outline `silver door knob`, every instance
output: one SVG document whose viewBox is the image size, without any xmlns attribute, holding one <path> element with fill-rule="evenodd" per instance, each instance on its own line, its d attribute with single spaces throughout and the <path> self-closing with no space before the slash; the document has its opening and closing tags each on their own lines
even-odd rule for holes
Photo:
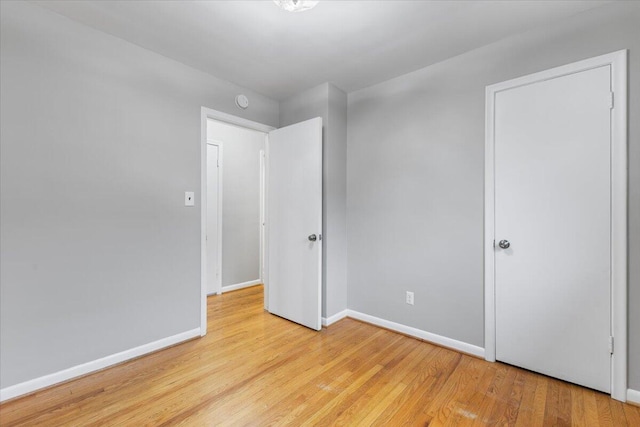
<svg viewBox="0 0 640 427">
<path fill-rule="evenodd" d="M 317 239 L 317 238 L 316 234 L 311 234 L 313 235 L 309 235 L 308 238 L 309 241 L 316 241 Z"/>
<path fill-rule="evenodd" d="M 499 247 L 503 249 L 506 249 L 510 247 L 510 242 L 507 240 L 501 240 L 499 243 Z"/>
</svg>

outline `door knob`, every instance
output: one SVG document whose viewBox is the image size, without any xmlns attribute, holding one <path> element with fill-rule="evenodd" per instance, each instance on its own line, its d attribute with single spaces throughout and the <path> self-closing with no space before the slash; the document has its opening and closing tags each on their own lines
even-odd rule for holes
<svg viewBox="0 0 640 427">
<path fill-rule="evenodd" d="M 499 243 L 499 247 L 503 249 L 506 249 L 510 247 L 510 242 L 507 240 L 501 240 Z"/>
<path fill-rule="evenodd" d="M 316 241 L 317 239 L 317 238 L 316 234 L 312 234 L 308 236 L 308 240 L 311 241 Z"/>
</svg>

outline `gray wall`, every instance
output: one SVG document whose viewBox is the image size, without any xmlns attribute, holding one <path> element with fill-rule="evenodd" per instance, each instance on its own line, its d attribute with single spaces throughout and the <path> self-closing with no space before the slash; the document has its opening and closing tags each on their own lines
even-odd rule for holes
<svg viewBox="0 0 640 427">
<path fill-rule="evenodd" d="M 640 389 L 640 84 L 640 4 L 616 3 L 497 43 L 349 95 L 348 145 L 345 153 L 346 95 L 328 83 L 279 103 L 24 2 L 1 2 L 0 67 L 0 264 L 0 387 L 5 387 L 179 333 L 199 326 L 199 208 L 183 208 L 183 191 L 196 191 L 199 206 L 200 106 L 206 106 L 277 127 L 321 115 L 325 125 L 325 280 L 323 316 L 333 315 L 347 307 L 346 264 L 348 254 L 349 308 L 474 344 L 483 347 L 482 227 L 484 139 L 484 86 L 508 79 L 623 48 L 630 48 L 629 210 L 630 388 Z M 235 108 L 234 96 L 241 92 L 249 96 L 252 106 L 244 112 Z M 404 290 L 416 291 L 416 306 L 404 305 Z M 349 248 L 343 235 L 348 226 Z"/>
<path fill-rule="evenodd" d="M 278 124 L 278 103 L 113 37 L 91 29 L 33 5 L 20 2 L 1 2 L 0 67 L 1 116 L 0 283 L 0 384 L 2 388 L 199 327 L 200 315 L 200 106 L 206 106 L 274 126 Z M 243 92 L 251 98 L 251 107 L 243 112 L 234 107 L 234 95 Z M 196 191 L 196 208 L 183 207 L 186 190 Z"/>
<path fill-rule="evenodd" d="M 323 317 L 329 317 L 347 309 L 347 272 L 346 211 L 346 145 L 347 97 L 345 93 L 330 83 L 325 83 L 280 102 L 280 126 L 285 126 L 316 117 L 322 117 L 323 121 L 323 266 L 323 302 L 322 313 Z"/>
<path fill-rule="evenodd" d="M 347 216 L 346 184 L 347 144 L 347 95 L 341 90 L 332 84 L 328 84 L 328 113 L 326 130 L 326 146 L 324 150 L 325 172 L 324 184 L 325 188 L 325 214 L 327 219 L 325 228 L 326 238 L 324 242 L 327 247 L 326 261 L 327 267 L 325 275 L 327 285 L 325 318 L 337 314 L 347 308 L 347 232 L 346 228 Z"/>
<path fill-rule="evenodd" d="M 524 34 L 512 37 L 443 62 L 362 90 L 349 94 L 348 153 L 348 296 L 349 308 L 483 347 L 483 191 L 485 86 L 523 75 L 625 48 L 630 49 L 629 83 L 630 87 L 629 116 L 629 290 L 630 388 L 640 389 L 640 122 L 638 115 L 640 108 L 640 3 L 622 2 L 596 9 Z M 405 290 L 415 291 L 415 307 L 404 304 Z"/>
<path fill-rule="evenodd" d="M 265 134 L 263 133 L 214 121 L 208 121 L 208 137 L 223 142 L 223 171 L 222 270 L 222 286 L 229 286 L 259 279 L 260 251 L 260 169 L 259 152 L 265 148 Z"/>
</svg>

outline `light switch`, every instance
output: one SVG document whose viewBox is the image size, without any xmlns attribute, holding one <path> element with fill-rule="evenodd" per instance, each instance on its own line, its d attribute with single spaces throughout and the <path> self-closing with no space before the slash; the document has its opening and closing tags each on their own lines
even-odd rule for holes
<svg viewBox="0 0 640 427">
<path fill-rule="evenodd" d="M 195 205 L 194 196 L 194 192 L 185 192 L 185 206 L 193 206 Z"/>
</svg>

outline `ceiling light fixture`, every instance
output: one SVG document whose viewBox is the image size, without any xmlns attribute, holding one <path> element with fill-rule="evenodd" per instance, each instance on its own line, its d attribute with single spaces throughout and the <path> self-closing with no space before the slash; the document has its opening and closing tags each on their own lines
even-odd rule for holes
<svg viewBox="0 0 640 427">
<path fill-rule="evenodd" d="M 299 12 L 311 9 L 316 6 L 319 0 L 273 0 L 276 5 L 285 10 L 291 12 Z"/>
</svg>

